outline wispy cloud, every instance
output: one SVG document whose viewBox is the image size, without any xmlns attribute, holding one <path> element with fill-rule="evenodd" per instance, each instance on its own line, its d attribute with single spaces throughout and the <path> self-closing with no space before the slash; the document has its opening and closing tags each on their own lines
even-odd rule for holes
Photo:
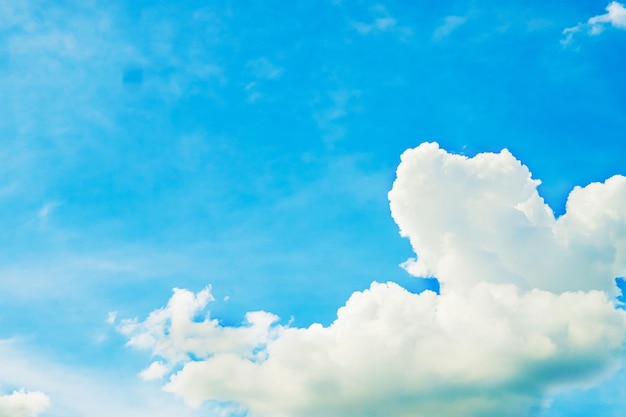
<svg viewBox="0 0 626 417">
<path fill-rule="evenodd" d="M 456 29 L 466 23 L 468 17 L 462 16 L 451 15 L 446 17 L 443 23 L 434 30 L 433 35 L 433 40 L 438 41 L 443 39 L 447 37 Z"/>
<path fill-rule="evenodd" d="M 397 23 L 396 19 L 389 17 L 384 17 L 380 18 L 376 18 L 372 23 L 354 22 L 352 24 L 353 28 L 360 34 L 368 34 L 374 31 L 381 31 L 381 32 L 393 30 L 396 27 Z"/>
<path fill-rule="evenodd" d="M 345 128 L 341 125 L 341 120 L 348 115 L 350 111 L 355 111 L 358 107 L 358 102 L 361 94 L 360 90 L 342 88 L 337 90 L 328 92 L 324 98 L 320 100 L 327 105 L 315 111 L 313 117 L 324 136 L 324 140 L 328 145 L 332 145 L 343 137 L 345 133 Z"/>
<path fill-rule="evenodd" d="M 260 79 L 265 79 L 274 80 L 280 78 L 283 72 L 283 68 L 279 67 L 274 64 L 266 57 L 260 58 L 248 61 L 247 66 L 252 72 L 255 78 Z"/>
<path fill-rule="evenodd" d="M 349 24 L 356 32 L 362 35 L 366 35 L 378 33 L 385 33 L 385 32 L 397 34 L 402 41 L 412 34 L 412 30 L 408 27 L 399 25 L 397 19 L 390 15 L 385 8 L 381 6 L 377 6 L 372 9 L 374 15 L 373 19 L 368 22 L 358 21 L 353 21 Z"/>
<path fill-rule="evenodd" d="M 575 34 L 581 32 L 585 32 L 589 35 L 593 36 L 601 34 L 608 25 L 618 29 L 626 30 L 626 7 L 619 2 L 613 1 L 606 8 L 607 13 L 590 17 L 585 23 L 579 23 L 578 25 L 564 29 L 563 32 L 564 38 L 560 41 L 564 45 L 570 45 Z"/>
<path fill-rule="evenodd" d="M 60 205 L 60 203 L 56 202 L 48 202 L 43 205 L 38 212 L 38 218 L 42 221 L 46 221 L 46 220 L 53 211 L 54 209 Z"/>
<path fill-rule="evenodd" d="M 160 361 L 154 361 L 150 366 L 139 373 L 139 377 L 145 381 L 160 380 L 171 371 L 170 367 Z"/>
<path fill-rule="evenodd" d="M 110 311 L 112 312 L 108 312 L 107 315 L 106 322 L 109 324 L 114 324 L 117 318 L 117 312 L 115 311 Z"/>
<path fill-rule="evenodd" d="M 284 69 L 274 64 L 266 57 L 261 57 L 247 62 L 246 66 L 250 72 L 254 80 L 250 82 L 246 85 L 245 89 L 248 94 L 248 103 L 254 103 L 262 99 L 266 98 L 266 94 L 261 91 L 264 83 L 268 81 L 274 81 L 280 79 L 283 74 Z"/>
</svg>

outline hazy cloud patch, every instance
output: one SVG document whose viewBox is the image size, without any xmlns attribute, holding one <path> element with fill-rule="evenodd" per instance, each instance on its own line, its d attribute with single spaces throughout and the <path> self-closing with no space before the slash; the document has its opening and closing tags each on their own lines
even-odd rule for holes
<svg viewBox="0 0 626 417">
<path fill-rule="evenodd" d="M 360 35 L 369 35 L 383 33 L 393 33 L 397 35 L 401 41 L 406 41 L 412 34 L 412 29 L 406 26 L 399 25 L 397 19 L 389 14 L 385 7 L 378 5 L 380 6 L 373 7 L 371 11 L 373 15 L 370 21 L 350 21 L 350 27 Z"/>
<path fill-rule="evenodd" d="M 452 15 L 446 17 L 443 23 L 434 30 L 433 35 L 433 40 L 439 41 L 447 37 L 456 29 L 466 23 L 468 17 L 462 16 L 458 16 Z"/>
</svg>

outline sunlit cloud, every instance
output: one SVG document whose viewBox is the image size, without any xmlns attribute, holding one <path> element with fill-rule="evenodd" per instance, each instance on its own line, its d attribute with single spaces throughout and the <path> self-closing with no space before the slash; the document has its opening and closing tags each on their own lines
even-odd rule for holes
<svg viewBox="0 0 626 417">
<path fill-rule="evenodd" d="M 50 400 L 48 396 L 41 392 L 37 391 L 26 391 L 22 389 L 5 395 L 0 395 L 0 416 L 13 417 L 37 417 L 50 406 Z"/>
<path fill-rule="evenodd" d="M 472 158 L 447 153 L 436 144 L 427 143 L 405 152 L 389 197 L 393 216 L 418 256 L 404 266 L 415 276 L 435 276 L 442 282 L 440 295 L 430 291 L 414 294 L 394 283 L 373 283 L 368 290 L 354 292 L 328 327 L 317 324 L 304 328 L 279 324 L 278 317 L 262 311 L 248 313 L 242 326 L 224 327 L 205 310 L 214 299 L 209 288 L 197 293 L 177 289 L 166 307 L 152 312 L 146 320 L 124 320 L 119 327 L 131 347 L 148 350 L 161 359 L 142 371 L 142 379 L 162 378 L 173 370 L 163 388 L 195 406 L 208 402 L 242 405 L 256 415 L 273 417 L 347 415 L 446 416 L 526 416 L 531 408 L 548 407 L 550 396 L 567 388 L 590 386 L 619 368 L 624 350 L 626 313 L 616 307 L 614 278 L 625 272 L 626 266 L 626 196 L 626 178 L 621 175 L 571 191 L 566 214 L 557 219 L 536 191 L 539 181 L 532 179 L 529 169 L 507 152 L 480 154 Z"/>
</svg>

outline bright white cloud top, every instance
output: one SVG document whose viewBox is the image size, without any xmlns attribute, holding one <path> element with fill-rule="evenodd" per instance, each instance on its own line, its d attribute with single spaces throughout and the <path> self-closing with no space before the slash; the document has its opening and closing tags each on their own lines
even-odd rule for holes
<svg viewBox="0 0 626 417">
<path fill-rule="evenodd" d="M 18 390 L 10 394 L 0 395 L 0 417 L 36 417 L 50 406 L 50 400 L 48 396 L 41 392 L 37 391 L 32 391 Z"/>
<path fill-rule="evenodd" d="M 232 410 L 249 409 L 249 415 L 268 417 L 310 417 L 360 415 L 383 416 L 437 416 L 446 417 L 524 416 L 557 391 L 574 386 L 588 386 L 621 366 L 626 332 L 626 312 L 615 307 L 615 277 L 624 274 L 626 267 L 626 177 L 618 176 L 571 191 L 566 214 L 556 219 L 537 191 L 538 181 L 532 179 L 529 170 L 507 151 L 480 154 L 472 158 L 448 153 L 432 142 L 405 151 L 389 196 L 392 213 L 403 235 L 409 238 L 418 258 L 405 265 L 414 276 L 435 276 L 441 281 L 441 295 L 426 291 L 416 295 L 393 283 L 373 283 L 369 289 L 354 293 L 337 314 L 337 319 L 327 327 L 317 324 L 304 328 L 279 325 L 277 316 L 262 311 L 249 313 L 241 327 L 223 327 L 203 311 L 213 299 L 210 287 L 196 294 L 178 288 L 165 308 L 155 310 L 145 321 L 125 320 L 119 327 L 133 347 L 151 350 L 159 359 L 140 374 L 147 380 L 171 374 L 164 388 L 180 396 L 193 406 L 212 400 Z"/>
<path fill-rule="evenodd" d="M 577 187 L 569 194 L 564 215 L 556 219 L 537 191 L 540 181 L 532 179 L 530 171 L 505 149 L 498 154 L 484 153 L 471 158 L 449 154 L 434 144 L 425 144 L 404 153 L 390 197 L 392 214 L 403 235 L 409 238 L 418 259 L 405 264 L 410 273 L 417 276 L 436 276 L 445 288 L 472 287 L 479 282 L 512 283 L 523 289 L 539 288 L 560 293 L 569 290 L 601 290 L 612 293 L 616 290 L 614 278 L 626 274 L 626 176 L 615 176 L 602 183 L 593 183 L 583 188 Z"/>
</svg>

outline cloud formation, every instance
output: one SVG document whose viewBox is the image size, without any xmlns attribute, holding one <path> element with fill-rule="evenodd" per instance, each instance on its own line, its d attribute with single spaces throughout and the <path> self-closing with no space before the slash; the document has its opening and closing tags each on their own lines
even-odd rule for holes
<svg viewBox="0 0 626 417">
<path fill-rule="evenodd" d="M 213 299 L 209 287 L 197 294 L 177 289 L 165 308 L 154 311 L 145 321 L 125 320 L 119 330 L 129 337 L 129 345 L 150 350 L 167 364 L 172 375 L 163 388 L 178 395 L 194 406 L 208 401 L 248 408 L 250 416 L 277 417 L 314 417 L 347 415 L 468 417 L 523 416 L 559 390 L 589 385 L 621 366 L 626 326 L 626 312 L 615 308 L 614 278 L 626 270 L 626 178 L 620 176 L 571 191 L 566 214 L 557 219 L 540 197 L 529 170 L 507 151 L 467 157 L 448 153 L 432 142 L 404 152 L 390 196 L 391 211 L 403 235 L 409 238 L 418 257 L 405 265 L 410 274 L 439 278 L 442 292 L 411 293 L 394 283 L 373 283 L 369 289 L 354 293 L 337 314 L 337 319 L 328 327 L 315 324 L 305 329 L 279 325 L 277 316 L 264 312 L 249 312 L 242 327 L 223 327 L 203 311 Z M 161 362 L 154 362 L 143 374 L 161 371 Z"/>
<path fill-rule="evenodd" d="M 530 171 L 505 149 L 500 154 L 484 153 L 471 158 L 447 153 L 433 142 L 405 152 L 397 172 L 397 178 L 389 195 L 392 214 L 403 236 L 408 237 L 418 258 L 405 264 L 408 271 L 415 276 L 436 276 L 444 287 L 471 287 L 481 281 L 497 283 L 512 283 L 523 289 L 540 288 L 554 292 L 600 290 L 616 294 L 615 277 L 626 274 L 626 177 L 619 175 L 610 178 L 603 183 L 593 183 L 585 187 L 575 187 L 567 201 L 565 214 L 557 219 L 536 190 L 541 181 L 532 179 Z"/>
<path fill-rule="evenodd" d="M 246 314 L 244 326 L 238 327 L 222 327 L 216 319 L 211 319 L 208 314 L 204 317 L 199 316 L 209 302 L 215 301 L 210 288 L 209 286 L 196 294 L 184 289 L 175 289 L 166 307 L 153 311 L 145 321 L 123 320 L 119 328 L 121 333 L 129 336 L 128 346 L 140 349 L 150 349 L 158 356 L 167 360 L 169 364 L 183 363 L 189 360 L 191 354 L 196 357 L 206 357 L 217 354 L 235 354 L 248 360 L 262 359 L 262 353 L 259 349 L 267 344 L 274 336 L 274 323 L 279 319 L 275 315 L 264 312 L 251 312 Z M 145 379 L 155 379 L 165 374 L 165 364 L 157 361 L 141 373 Z"/>
<path fill-rule="evenodd" d="M 35 417 L 37 416 L 48 408 L 50 404 L 50 400 L 48 396 L 41 392 L 35 391 L 26 391 L 22 389 L 9 394 L 0 396 L 0 417 Z"/>
<path fill-rule="evenodd" d="M 565 45 L 570 44 L 575 33 L 581 32 L 585 32 L 590 35 L 600 35 L 608 25 L 618 29 L 626 29 L 626 7 L 619 2 L 613 1 L 606 8 L 607 13 L 600 15 L 594 16 L 588 19 L 587 23 L 580 23 L 577 25 L 563 30 L 564 39 L 560 42 Z"/>
</svg>

